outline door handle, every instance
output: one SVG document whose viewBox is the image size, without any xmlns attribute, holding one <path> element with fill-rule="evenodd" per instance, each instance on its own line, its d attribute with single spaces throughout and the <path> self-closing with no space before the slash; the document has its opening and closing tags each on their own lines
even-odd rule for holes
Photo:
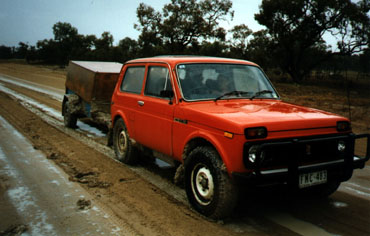
<svg viewBox="0 0 370 236">
<path fill-rule="evenodd" d="M 144 105 L 144 101 L 138 101 L 138 103 L 141 107 L 142 106 Z"/>
</svg>

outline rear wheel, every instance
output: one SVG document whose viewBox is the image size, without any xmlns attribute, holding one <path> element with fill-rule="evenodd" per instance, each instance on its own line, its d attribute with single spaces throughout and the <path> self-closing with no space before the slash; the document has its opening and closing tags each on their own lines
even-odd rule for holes
<svg viewBox="0 0 370 236">
<path fill-rule="evenodd" d="M 76 128 L 77 126 L 77 116 L 71 113 L 70 106 L 68 101 L 67 100 L 64 104 L 63 108 L 64 120 L 64 125 L 67 127 L 72 128 Z"/>
<path fill-rule="evenodd" d="M 133 164 L 136 162 L 136 158 L 133 152 L 133 148 L 128 134 L 127 129 L 123 120 L 119 119 L 115 122 L 113 130 L 113 145 L 116 157 L 119 161 L 121 161 L 126 164 Z"/>
<path fill-rule="evenodd" d="M 229 216 L 232 212 L 237 202 L 237 188 L 228 175 L 226 171 L 223 170 L 223 163 L 215 149 L 207 146 L 203 146 L 196 148 L 191 152 L 186 160 L 185 167 L 185 184 L 187 196 L 190 203 L 197 211 L 206 216 L 213 219 L 221 219 Z"/>
</svg>

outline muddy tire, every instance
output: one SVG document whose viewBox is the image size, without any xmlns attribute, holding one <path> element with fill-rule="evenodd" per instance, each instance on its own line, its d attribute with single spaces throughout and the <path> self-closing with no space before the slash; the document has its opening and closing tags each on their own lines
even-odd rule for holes
<svg viewBox="0 0 370 236">
<path fill-rule="evenodd" d="M 66 101 L 63 106 L 64 121 L 64 125 L 69 128 L 73 128 L 73 129 L 77 127 L 77 116 L 73 114 L 70 112 L 69 103 L 70 102 Z"/>
<path fill-rule="evenodd" d="M 237 188 L 228 175 L 228 173 L 224 170 L 222 161 L 217 152 L 214 148 L 206 146 L 202 146 L 196 148 L 190 153 L 185 162 L 185 187 L 188 199 L 193 208 L 202 214 L 212 219 L 222 219 L 228 216 L 232 213 L 237 202 Z"/>
<path fill-rule="evenodd" d="M 127 164 L 131 165 L 136 163 L 136 157 L 134 154 L 133 149 L 126 126 L 123 120 L 119 119 L 115 122 L 113 130 L 113 146 L 115 153 L 116 159 L 126 164 Z"/>
</svg>

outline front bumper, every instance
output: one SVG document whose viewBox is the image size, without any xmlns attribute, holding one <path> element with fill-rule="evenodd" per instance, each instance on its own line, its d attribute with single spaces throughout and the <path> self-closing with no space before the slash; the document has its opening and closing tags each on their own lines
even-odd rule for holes
<svg viewBox="0 0 370 236">
<path fill-rule="evenodd" d="M 354 169 L 364 168 L 365 164 L 370 158 L 370 134 L 349 134 L 345 135 L 326 137 L 318 137 L 275 141 L 254 143 L 246 143 L 244 149 L 244 162 L 246 166 L 250 171 L 246 173 L 232 172 L 233 178 L 255 185 L 288 184 L 298 186 L 299 175 L 324 170 L 328 172 L 328 182 L 333 181 L 337 181 L 341 182 L 346 181 L 351 178 Z M 264 166 L 263 160 L 258 159 L 253 163 L 249 163 L 247 159 L 248 151 L 251 146 L 256 146 L 256 156 L 259 157 L 264 150 L 284 150 L 284 157 L 280 157 L 283 164 L 278 167 Z M 325 145 L 331 145 L 340 141 L 345 141 L 346 145 L 346 151 L 342 153 L 325 152 L 324 150 L 316 150 L 316 152 L 321 152 L 322 156 L 331 155 L 334 157 L 320 160 L 320 155 L 315 161 L 310 163 L 303 160 L 308 156 L 298 150 L 303 147 L 314 146 L 318 146 L 318 149 L 325 149 Z M 356 140 L 366 138 L 366 155 L 362 157 L 355 154 L 355 146 Z"/>
</svg>

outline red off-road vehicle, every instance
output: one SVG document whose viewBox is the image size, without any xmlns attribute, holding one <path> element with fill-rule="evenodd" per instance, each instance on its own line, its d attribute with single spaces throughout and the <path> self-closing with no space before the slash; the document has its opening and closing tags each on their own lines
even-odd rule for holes
<svg viewBox="0 0 370 236">
<path fill-rule="evenodd" d="M 322 196 L 327 196 L 336 191 L 340 183 L 351 178 L 354 169 L 363 168 L 369 157 L 369 134 L 356 135 L 352 133 L 349 119 L 334 114 L 291 104 L 281 101 L 278 94 L 259 66 L 248 61 L 208 57 L 172 56 L 131 60 L 124 64 L 114 90 L 111 103 L 111 115 L 113 131 L 113 145 L 117 158 L 127 164 L 132 164 L 138 156 L 134 154 L 135 146 L 145 150 L 150 150 L 153 155 L 171 161 L 184 167 L 185 188 L 190 203 L 196 210 L 209 217 L 216 219 L 222 218 L 231 213 L 237 201 L 238 188 L 245 187 L 249 184 L 259 185 L 268 184 L 286 184 L 295 190 Z M 360 138 L 367 138 L 367 152 L 365 158 L 354 155 L 355 141 Z M 72 99 L 75 95 L 72 90 L 65 100 L 65 114 L 69 114 Z M 70 118 L 71 114 L 64 117 Z"/>
</svg>

